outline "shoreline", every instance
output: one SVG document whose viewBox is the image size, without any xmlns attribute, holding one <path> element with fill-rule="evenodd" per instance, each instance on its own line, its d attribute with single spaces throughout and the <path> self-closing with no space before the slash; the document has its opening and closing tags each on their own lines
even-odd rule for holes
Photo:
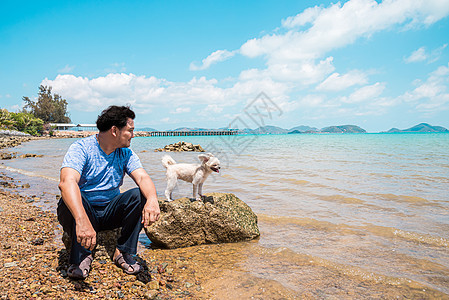
<svg viewBox="0 0 449 300">
<path fill-rule="evenodd" d="M 449 295 L 433 289 L 431 284 L 421 284 L 410 278 L 389 277 L 382 272 L 374 273 L 366 269 L 336 262 L 326 257 L 310 256 L 303 251 L 293 252 L 288 248 L 263 246 L 271 239 L 268 227 L 274 225 L 261 218 L 259 222 L 262 238 L 257 241 L 229 244 L 206 245 L 177 249 L 149 249 L 145 243 L 139 243 L 138 256 L 147 263 L 148 271 L 160 284 L 158 299 L 175 299 L 179 298 L 196 299 L 320 299 L 332 297 L 345 298 L 418 298 L 422 299 L 445 298 Z M 0 185 L 1 222 L 0 227 L 0 274 L 6 278 L 10 278 L 11 284 L 1 283 L 0 299 L 8 292 L 9 298 L 31 298 L 52 299 L 57 297 L 78 299 L 98 298 L 148 299 L 149 295 L 142 294 L 149 290 L 147 284 L 133 276 L 127 275 L 115 267 L 108 257 L 96 257 L 89 277 L 84 283 L 71 281 L 64 274 L 65 267 L 62 243 L 59 238 L 61 232 L 54 213 L 45 218 L 44 214 L 55 207 L 54 193 L 47 199 L 29 195 L 41 193 L 35 191 L 42 187 L 39 182 L 34 182 L 25 175 L 5 170 L 10 177 L 4 181 L 13 183 L 11 187 Z M 8 204 L 15 209 L 23 209 L 23 213 L 14 214 L 15 210 L 6 210 Z M 39 242 L 38 237 L 44 240 L 43 245 L 33 245 L 32 241 Z M 23 189 L 22 185 L 28 183 L 30 179 L 31 188 Z M 37 207 L 46 201 L 50 204 L 43 208 Z M 306 229 L 302 228 L 297 234 L 304 234 Z M 10 224 L 2 218 L 15 220 Z M 44 231 L 48 226 L 50 234 Z"/>
</svg>

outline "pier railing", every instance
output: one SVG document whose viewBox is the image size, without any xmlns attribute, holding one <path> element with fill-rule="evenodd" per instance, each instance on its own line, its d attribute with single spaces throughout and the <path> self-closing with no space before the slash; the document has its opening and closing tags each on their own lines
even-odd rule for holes
<svg viewBox="0 0 449 300">
<path fill-rule="evenodd" d="M 238 130 L 231 129 L 229 130 L 224 130 L 202 131 L 157 131 L 141 132 L 142 136 L 215 136 L 232 135 L 236 135 L 238 134 Z"/>
</svg>

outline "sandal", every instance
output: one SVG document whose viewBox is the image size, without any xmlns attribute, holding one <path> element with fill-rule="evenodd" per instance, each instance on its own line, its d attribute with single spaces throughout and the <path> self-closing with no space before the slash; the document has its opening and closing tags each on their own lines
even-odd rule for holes
<svg viewBox="0 0 449 300">
<path fill-rule="evenodd" d="M 72 264 L 68 269 L 67 272 L 68 277 L 76 280 L 81 279 L 83 280 L 87 278 L 89 274 L 91 268 L 91 264 L 93 260 L 93 259 L 92 255 L 88 255 L 83 259 L 79 265 Z"/>
<path fill-rule="evenodd" d="M 122 253 L 121 253 L 114 259 L 114 263 L 119 267 L 126 273 L 130 275 L 134 275 L 139 273 L 141 271 L 141 267 L 133 257 L 129 254 L 125 252 Z M 129 268 L 132 268 L 132 271 L 129 271 Z"/>
</svg>

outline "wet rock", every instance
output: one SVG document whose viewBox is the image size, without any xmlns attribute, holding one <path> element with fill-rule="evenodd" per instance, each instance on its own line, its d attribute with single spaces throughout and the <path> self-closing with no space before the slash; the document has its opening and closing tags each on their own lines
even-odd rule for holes
<svg viewBox="0 0 449 300">
<path fill-rule="evenodd" d="M 162 148 L 155 149 L 154 151 L 157 152 L 164 152 L 162 151 L 169 152 L 205 152 L 205 151 L 199 144 L 195 145 L 191 143 L 182 141 L 176 143 L 167 145 Z"/>
<path fill-rule="evenodd" d="M 5 264 L 4 262 L 4 267 L 6 268 L 15 267 L 17 266 L 17 262 L 6 262 Z"/>
<path fill-rule="evenodd" d="M 5 152 L 1 153 L 0 154 L 0 159 L 3 160 L 9 160 L 14 158 L 17 156 L 13 153 Z"/>
<path fill-rule="evenodd" d="M 146 235 L 155 245 L 166 248 L 177 248 L 203 244 L 218 243 L 235 242 L 254 239 L 260 235 L 257 223 L 257 217 L 248 205 L 234 195 L 226 193 L 214 193 L 206 195 L 204 202 L 198 201 L 192 201 L 187 198 L 178 199 L 171 202 L 160 201 L 161 215 L 160 219 L 150 226 L 145 228 Z"/>
<path fill-rule="evenodd" d="M 151 281 L 148 283 L 146 285 L 149 290 L 159 290 L 160 286 L 159 288 L 159 282 L 160 281 L 155 280 Z"/>
<path fill-rule="evenodd" d="M 27 154 L 20 155 L 20 158 L 24 158 L 37 157 L 43 157 L 43 155 L 40 155 L 27 153 Z"/>
<path fill-rule="evenodd" d="M 148 292 L 144 294 L 144 298 L 148 300 L 151 300 L 156 299 L 159 293 L 159 292 L 155 290 L 152 290 L 148 291 Z"/>
<path fill-rule="evenodd" d="M 123 292 L 121 291 L 117 291 L 117 297 L 120 299 L 124 298 L 125 296 Z"/>
<path fill-rule="evenodd" d="M 40 238 L 35 238 L 37 239 L 33 239 L 31 242 L 32 245 L 43 245 L 44 241 L 44 239 Z"/>
</svg>

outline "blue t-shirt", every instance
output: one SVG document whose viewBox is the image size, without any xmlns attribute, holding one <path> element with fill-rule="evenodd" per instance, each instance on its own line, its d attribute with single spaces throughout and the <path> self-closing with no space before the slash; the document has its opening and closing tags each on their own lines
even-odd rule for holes
<svg viewBox="0 0 449 300">
<path fill-rule="evenodd" d="M 125 171 L 128 175 L 135 170 L 143 167 L 137 155 L 129 148 L 117 148 L 115 151 L 108 155 L 102 150 L 95 135 L 89 137 L 81 139 L 73 143 L 69 148 L 64 158 L 61 169 L 67 167 L 74 169 L 81 174 L 80 180 L 78 184 L 80 189 L 83 194 L 92 205 L 99 206 L 103 206 L 120 193 L 119 189 L 123 182 Z"/>
</svg>

